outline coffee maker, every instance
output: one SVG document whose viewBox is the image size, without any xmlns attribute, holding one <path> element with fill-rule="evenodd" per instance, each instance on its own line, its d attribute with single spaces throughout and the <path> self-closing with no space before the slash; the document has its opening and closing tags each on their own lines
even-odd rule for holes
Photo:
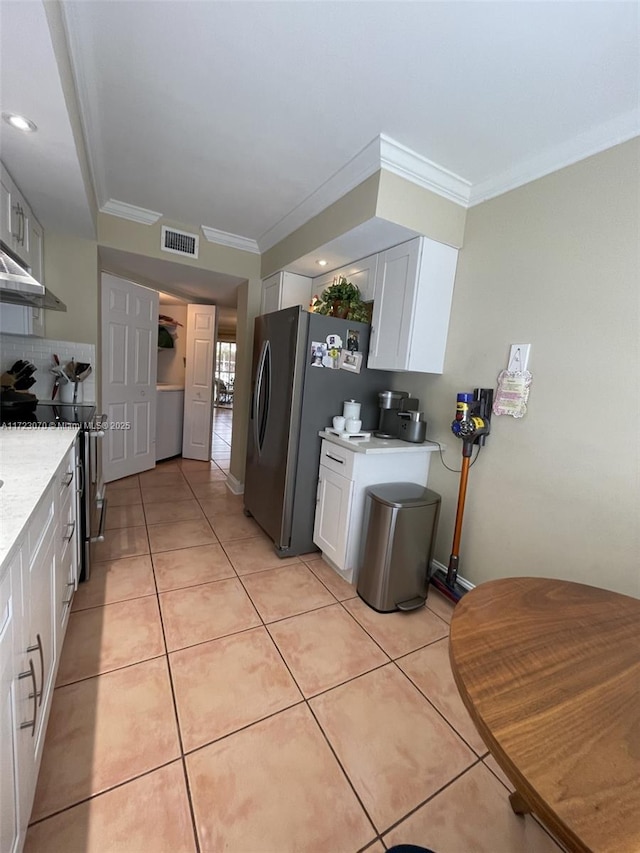
<svg viewBox="0 0 640 853">
<path fill-rule="evenodd" d="M 390 439 L 402 437 L 401 430 L 404 418 L 410 419 L 409 412 L 417 412 L 419 407 L 419 399 L 410 397 L 408 392 L 400 391 L 383 391 L 378 394 L 380 413 L 378 429 L 374 433 L 375 437 Z"/>
</svg>

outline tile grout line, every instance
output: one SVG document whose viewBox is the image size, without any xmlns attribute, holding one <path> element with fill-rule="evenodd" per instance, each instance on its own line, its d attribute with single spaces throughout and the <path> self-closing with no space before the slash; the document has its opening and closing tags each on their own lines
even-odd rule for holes
<svg viewBox="0 0 640 853">
<path fill-rule="evenodd" d="M 183 742 L 172 671 L 170 661 L 163 614 L 161 606 L 155 567 L 151 553 L 150 558 L 156 591 L 156 600 L 165 650 L 165 662 L 168 675 L 173 707 L 175 728 L 177 732 L 180 757 L 184 778 L 196 852 L 200 853 L 200 844 L 196 821 L 195 812 L 187 770 Z"/>
</svg>

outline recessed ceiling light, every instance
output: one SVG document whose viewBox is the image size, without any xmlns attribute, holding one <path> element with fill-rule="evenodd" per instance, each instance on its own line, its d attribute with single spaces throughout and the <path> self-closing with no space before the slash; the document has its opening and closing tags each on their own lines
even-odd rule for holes
<svg viewBox="0 0 640 853">
<path fill-rule="evenodd" d="M 328 260 L 321 259 L 319 260 L 317 260 L 316 263 L 320 266 L 326 266 L 328 262 L 326 261 Z"/>
<path fill-rule="evenodd" d="M 26 132 L 36 132 L 37 128 L 36 124 L 27 118 L 17 114 L 3 112 L 2 117 L 6 122 L 16 129 Z"/>
</svg>

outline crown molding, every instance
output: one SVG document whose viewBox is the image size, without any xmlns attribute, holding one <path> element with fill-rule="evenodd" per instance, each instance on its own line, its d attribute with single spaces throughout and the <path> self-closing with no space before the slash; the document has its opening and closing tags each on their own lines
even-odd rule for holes
<svg viewBox="0 0 640 853">
<path fill-rule="evenodd" d="M 94 192 L 99 211 L 103 201 L 107 196 L 106 188 L 107 182 L 105 167 L 105 153 L 103 143 L 103 136 L 96 124 L 90 105 L 98 102 L 98 93 L 95 83 L 96 77 L 93 67 L 75 60 L 82 55 L 81 48 L 79 13 L 78 8 L 69 3 L 60 3 L 59 7 L 62 15 L 64 31 L 68 44 L 68 55 L 74 79 L 80 124 L 83 132 L 85 149 Z"/>
<path fill-rule="evenodd" d="M 223 231 L 203 225 L 201 225 L 201 229 L 207 241 L 253 253 L 260 254 L 260 249 L 257 242 L 253 239 Z"/>
<path fill-rule="evenodd" d="M 576 163 L 640 135 L 640 108 L 617 117 L 613 120 L 590 130 L 511 169 L 475 184 L 471 190 L 470 206 L 474 206 Z"/>
<path fill-rule="evenodd" d="M 259 237 L 258 244 L 262 252 L 272 247 L 368 178 L 383 168 L 460 205 L 467 206 L 469 200 L 471 185 L 468 181 L 436 164 L 404 146 L 383 133 L 376 137 L 315 191 L 271 228 Z"/>
<path fill-rule="evenodd" d="M 450 200 L 464 207 L 468 206 L 472 188 L 472 183 L 417 153 L 382 133 L 378 138 L 380 147 L 380 167 Z"/>
<path fill-rule="evenodd" d="M 126 219 L 139 223 L 147 225 L 151 225 L 155 223 L 162 217 L 162 213 L 153 211 L 110 198 L 105 204 L 101 206 L 100 212 Z"/>
</svg>

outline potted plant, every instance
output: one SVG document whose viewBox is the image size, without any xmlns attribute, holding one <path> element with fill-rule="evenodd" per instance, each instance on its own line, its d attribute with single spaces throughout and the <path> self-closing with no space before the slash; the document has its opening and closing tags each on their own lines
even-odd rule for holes
<svg viewBox="0 0 640 853">
<path fill-rule="evenodd" d="M 330 286 L 323 291 L 319 299 L 314 305 L 314 310 L 321 314 L 344 319 L 349 319 L 360 322 L 370 322 L 370 315 L 368 307 L 362 300 L 358 287 L 350 282 L 343 276 L 339 276 Z"/>
</svg>

